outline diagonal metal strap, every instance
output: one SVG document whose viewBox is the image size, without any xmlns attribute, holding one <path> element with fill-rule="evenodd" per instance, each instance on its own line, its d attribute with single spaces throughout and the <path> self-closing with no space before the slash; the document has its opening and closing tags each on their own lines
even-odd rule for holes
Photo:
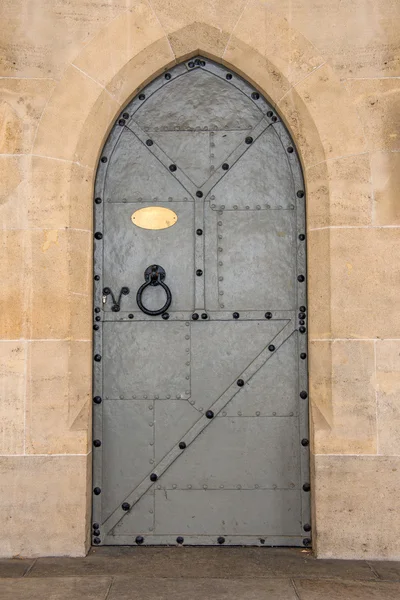
<svg viewBox="0 0 400 600">
<path fill-rule="evenodd" d="M 277 350 L 286 342 L 295 330 L 295 326 L 294 321 L 289 321 L 273 339 L 269 341 L 267 345 L 249 364 L 217 400 L 210 406 L 208 410 L 212 410 L 215 417 L 231 401 L 241 388 L 238 387 L 237 380 L 242 379 L 247 383 L 270 358 L 273 354 L 268 350 L 268 345 L 273 341 Z M 148 475 L 121 503 L 107 519 L 103 525 L 106 531 L 110 532 L 129 511 L 124 511 L 121 507 L 122 503 L 130 503 L 131 509 L 154 484 Z M 159 479 L 166 471 L 185 450 L 180 449 L 177 443 L 174 448 L 162 458 L 154 468 L 153 471 Z M 203 415 L 186 433 L 179 441 L 185 442 L 186 448 L 199 436 L 201 432 L 211 424 L 213 420 Z"/>
</svg>

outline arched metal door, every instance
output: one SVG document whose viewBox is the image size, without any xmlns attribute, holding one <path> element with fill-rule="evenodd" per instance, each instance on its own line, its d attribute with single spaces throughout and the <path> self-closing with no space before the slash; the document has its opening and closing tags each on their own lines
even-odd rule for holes
<svg viewBox="0 0 400 600">
<path fill-rule="evenodd" d="M 306 332 L 305 196 L 301 168 L 295 147 L 276 112 L 257 91 L 238 76 L 202 57 L 180 64 L 153 81 L 129 104 L 110 133 L 99 162 L 95 192 L 94 422 L 93 535 L 94 544 L 171 544 L 310 545 L 310 532 Z"/>
</svg>

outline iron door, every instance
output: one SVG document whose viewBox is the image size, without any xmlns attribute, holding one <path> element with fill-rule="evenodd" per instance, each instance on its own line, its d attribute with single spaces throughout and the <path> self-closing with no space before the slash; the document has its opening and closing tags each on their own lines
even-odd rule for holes
<svg viewBox="0 0 400 600">
<path fill-rule="evenodd" d="M 305 197 L 301 168 L 295 147 L 275 110 L 252 86 L 223 67 L 200 57 L 178 65 L 152 82 L 132 100 L 113 127 L 99 161 L 95 192 L 94 279 L 94 408 L 93 543 L 98 544 L 143 544 L 310 545 L 310 537 L 306 318 Z"/>
</svg>

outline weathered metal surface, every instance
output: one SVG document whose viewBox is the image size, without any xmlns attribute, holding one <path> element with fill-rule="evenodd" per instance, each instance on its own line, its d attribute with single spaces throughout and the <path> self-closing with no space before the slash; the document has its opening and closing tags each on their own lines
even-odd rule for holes
<svg viewBox="0 0 400 600">
<path fill-rule="evenodd" d="M 301 168 L 292 140 L 273 109 L 250 85 L 221 66 L 200 57 L 175 67 L 149 84 L 125 109 L 104 147 L 96 179 L 95 200 L 94 425 L 94 520 L 98 525 L 95 544 L 188 544 L 303 545 L 305 524 L 310 523 L 308 444 L 308 417 L 305 252 L 305 197 Z M 172 228 L 132 227 L 132 216 L 160 209 L 177 215 Z"/>
</svg>

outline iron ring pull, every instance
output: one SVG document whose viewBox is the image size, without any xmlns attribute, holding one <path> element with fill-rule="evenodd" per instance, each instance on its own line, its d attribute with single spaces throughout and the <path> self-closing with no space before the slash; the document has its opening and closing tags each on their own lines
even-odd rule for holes
<svg viewBox="0 0 400 600">
<path fill-rule="evenodd" d="M 137 304 L 141 311 L 152 316 L 160 315 L 166 312 L 172 301 L 172 295 L 170 289 L 164 281 L 166 274 L 165 270 L 160 265 L 151 265 L 144 272 L 145 283 L 142 284 L 138 290 L 136 298 Z M 157 287 L 159 284 L 164 290 L 166 294 L 166 303 L 159 309 L 155 310 L 151 310 L 145 307 L 142 301 L 142 295 L 145 289 L 149 286 Z"/>
</svg>

